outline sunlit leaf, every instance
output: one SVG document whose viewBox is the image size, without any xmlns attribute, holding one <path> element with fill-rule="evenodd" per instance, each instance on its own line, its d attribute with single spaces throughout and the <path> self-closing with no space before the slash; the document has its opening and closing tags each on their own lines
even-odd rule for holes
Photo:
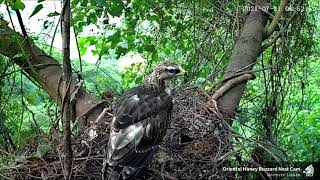
<svg viewBox="0 0 320 180">
<path fill-rule="evenodd" d="M 18 9 L 23 10 L 25 8 L 25 4 L 20 0 L 18 0 L 12 5 L 12 9 L 15 10 L 20 10 Z"/>
<path fill-rule="evenodd" d="M 56 12 L 52 12 L 47 15 L 48 17 L 52 17 L 60 15 L 60 13 L 59 13 L 55 11 Z"/>
<path fill-rule="evenodd" d="M 32 13 L 29 18 L 30 18 L 36 14 L 42 9 L 43 9 L 43 5 L 42 4 L 38 4 L 35 8 L 33 12 Z"/>
</svg>

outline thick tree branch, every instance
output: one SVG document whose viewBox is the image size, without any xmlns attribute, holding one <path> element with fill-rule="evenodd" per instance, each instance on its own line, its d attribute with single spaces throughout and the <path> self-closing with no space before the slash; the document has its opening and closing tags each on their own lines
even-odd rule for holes
<svg viewBox="0 0 320 180">
<path fill-rule="evenodd" d="M 212 100 L 217 100 L 221 97 L 222 97 L 224 93 L 225 93 L 230 89 L 234 87 L 239 84 L 252 79 L 255 77 L 251 74 L 244 74 L 232 79 L 228 81 L 220 88 L 216 91 L 215 92 L 213 96 L 212 95 Z"/>
<path fill-rule="evenodd" d="M 0 53 L 5 56 L 9 57 L 12 61 L 18 65 L 43 88 L 58 105 L 61 105 L 63 94 L 63 87 L 59 85 L 59 80 L 63 72 L 61 66 L 55 59 L 48 55 L 43 51 L 32 43 L 31 39 L 29 48 L 24 36 L 10 29 L 7 22 L 1 19 L 0 20 L 0 36 L 3 38 L 0 38 Z M 95 105 L 99 101 L 94 97 L 89 95 L 87 91 L 83 88 L 80 88 L 77 97 L 74 104 L 75 106 L 75 118 L 81 119 L 81 122 L 76 123 L 80 126 L 86 125 L 88 121 L 94 121 L 102 111 L 104 109 L 101 107 L 97 108 L 93 111 L 91 110 L 89 114 L 87 113 L 89 109 Z M 73 89 L 77 82 L 77 81 L 73 79 L 70 83 L 70 89 Z M 31 70 L 34 68 L 35 72 Z"/>
</svg>

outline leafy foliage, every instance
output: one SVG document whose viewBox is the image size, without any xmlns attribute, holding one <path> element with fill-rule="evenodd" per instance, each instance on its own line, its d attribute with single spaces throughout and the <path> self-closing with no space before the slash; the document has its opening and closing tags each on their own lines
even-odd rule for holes
<svg viewBox="0 0 320 180">
<path fill-rule="evenodd" d="M 83 60 L 81 68 L 79 59 L 72 59 L 74 71 L 83 76 L 86 88 L 98 97 L 102 97 L 106 91 L 115 92 L 115 99 L 125 90 L 140 84 L 155 64 L 165 60 L 173 60 L 182 64 L 190 73 L 185 83 L 202 86 L 208 93 L 213 93 L 222 76 L 242 27 L 247 1 L 204 1 L 158 0 L 154 1 L 142 0 L 125 1 L 119 0 L 106 1 L 102 0 L 73 0 L 72 5 L 72 25 L 78 36 L 78 44 L 81 57 L 90 54 L 97 59 L 97 64 L 91 64 Z M 319 128 L 320 124 L 319 69 L 319 37 L 317 33 L 319 29 L 319 14 L 313 13 L 299 13 L 294 21 L 275 45 L 267 49 L 261 56 L 254 70 L 257 79 L 249 82 L 235 121 L 232 126 L 235 131 L 247 137 L 260 141 L 272 139 L 286 151 L 292 160 L 297 160 L 319 161 L 320 154 L 320 133 Z M 9 63 L 8 59 L 1 57 L 0 70 L 5 76 L 0 80 L 1 104 L 1 115 L 15 143 L 22 147 L 31 141 L 35 134 L 48 134 L 51 126 L 55 123 L 58 118 L 57 108 L 47 94 L 34 84 L 29 79 L 17 66 Z M 31 36 L 43 50 L 57 59 L 61 61 L 61 52 L 56 49 L 50 50 L 51 44 L 44 40 L 43 33 Z M 145 62 L 120 68 L 118 59 L 129 53 L 136 53 L 145 58 Z M 243 141 L 237 144 L 235 140 L 231 141 L 235 143 L 235 148 L 241 149 L 241 159 L 248 160 L 257 144 L 251 142 Z M 60 12 L 53 10 L 42 21 L 44 31 L 50 33 L 55 25 L 54 20 L 60 16 Z M 13 10 L 24 10 L 27 6 L 20 0 L 7 1 Z M 42 158 L 49 150 L 44 139 L 38 142 L 39 151 L 37 155 Z M 39 1 L 29 18 L 44 10 L 44 2 Z M 279 29 L 283 28 L 293 12 L 287 12 L 279 24 Z M 317 8 L 316 1 L 310 1 L 305 5 L 311 8 Z M 118 18 L 118 23 L 111 23 L 113 18 Z M 281 1 L 275 1 L 273 5 L 277 7 Z M 17 54 L 15 58 L 23 57 L 23 54 Z M 289 5 L 295 5 L 296 1 L 292 1 Z M 0 137 L 1 144 L 5 141 Z"/>
</svg>

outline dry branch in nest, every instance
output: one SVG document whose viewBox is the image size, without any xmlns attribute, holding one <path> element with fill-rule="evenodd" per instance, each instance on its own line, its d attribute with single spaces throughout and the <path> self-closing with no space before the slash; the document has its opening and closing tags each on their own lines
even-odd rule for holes
<svg viewBox="0 0 320 180">
<path fill-rule="evenodd" d="M 174 92 L 174 106 L 173 119 L 170 127 L 154 159 L 143 171 L 141 179 L 219 179 L 223 177 L 235 177 L 231 172 L 224 172 L 222 166 L 227 166 L 227 158 L 234 152 L 229 144 L 230 131 L 223 125 L 225 122 L 219 115 L 219 111 L 213 113 L 214 109 L 206 105 L 209 96 L 202 90 L 198 87 L 183 87 Z M 104 118 L 97 121 L 97 123 L 86 129 L 79 130 L 79 135 L 73 141 L 74 160 L 73 164 L 72 173 L 73 178 L 100 179 L 105 147 L 108 141 L 109 135 L 109 123 L 112 118 L 112 103 L 110 100 L 103 112 Z M 56 153 L 45 159 L 34 159 L 31 161 L 16 162 L 14 168 L 10 168 L 3 176 L 8 177 L 14 177 L 14 179 L 63 179 L 62 169 L 58 154 Z"/>
</svg>

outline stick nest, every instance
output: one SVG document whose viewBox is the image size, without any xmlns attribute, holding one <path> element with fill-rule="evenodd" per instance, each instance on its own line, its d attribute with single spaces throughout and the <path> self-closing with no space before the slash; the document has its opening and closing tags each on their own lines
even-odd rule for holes
<svg viewBox="0 0 320 180">
<path fill-rule="evenodd" d="M 209 108 L 206 103 L 209 97 L 200 87 L 182 87 L 174 92 L 174 104 L 173 119 L 171 125 L 153 161 L 144 168 L 141 175 L 141 179 L 217 179 L 235 176 L 229 172 L 223 171 L 222 167 L 227 166 L 227 159 L 232 150 L 228 142 L 229 131 L 223 125 L 224 121 L 219 112 L 213 108 Z M 101 179 L 101 171 L 105 147 L 108 141 L 109 135 L 109 123 L 112 118 L 112 103 L 110 100 L 108 110 L 103 119 L 96 124 L 88 128 L 80 129 L 78 134 L 73 141 L 74 160 L 72 173 L 74 179 Z M 19 161 L 15 160 L 5 171 L 3 177 L 18 179 L 63 179 L 63 175 L 61 163 L 63 156 L 61 152 L 61 145 L 52 143 L 52 153 L 42 158 L 36 157 Z"/>
</svg>

